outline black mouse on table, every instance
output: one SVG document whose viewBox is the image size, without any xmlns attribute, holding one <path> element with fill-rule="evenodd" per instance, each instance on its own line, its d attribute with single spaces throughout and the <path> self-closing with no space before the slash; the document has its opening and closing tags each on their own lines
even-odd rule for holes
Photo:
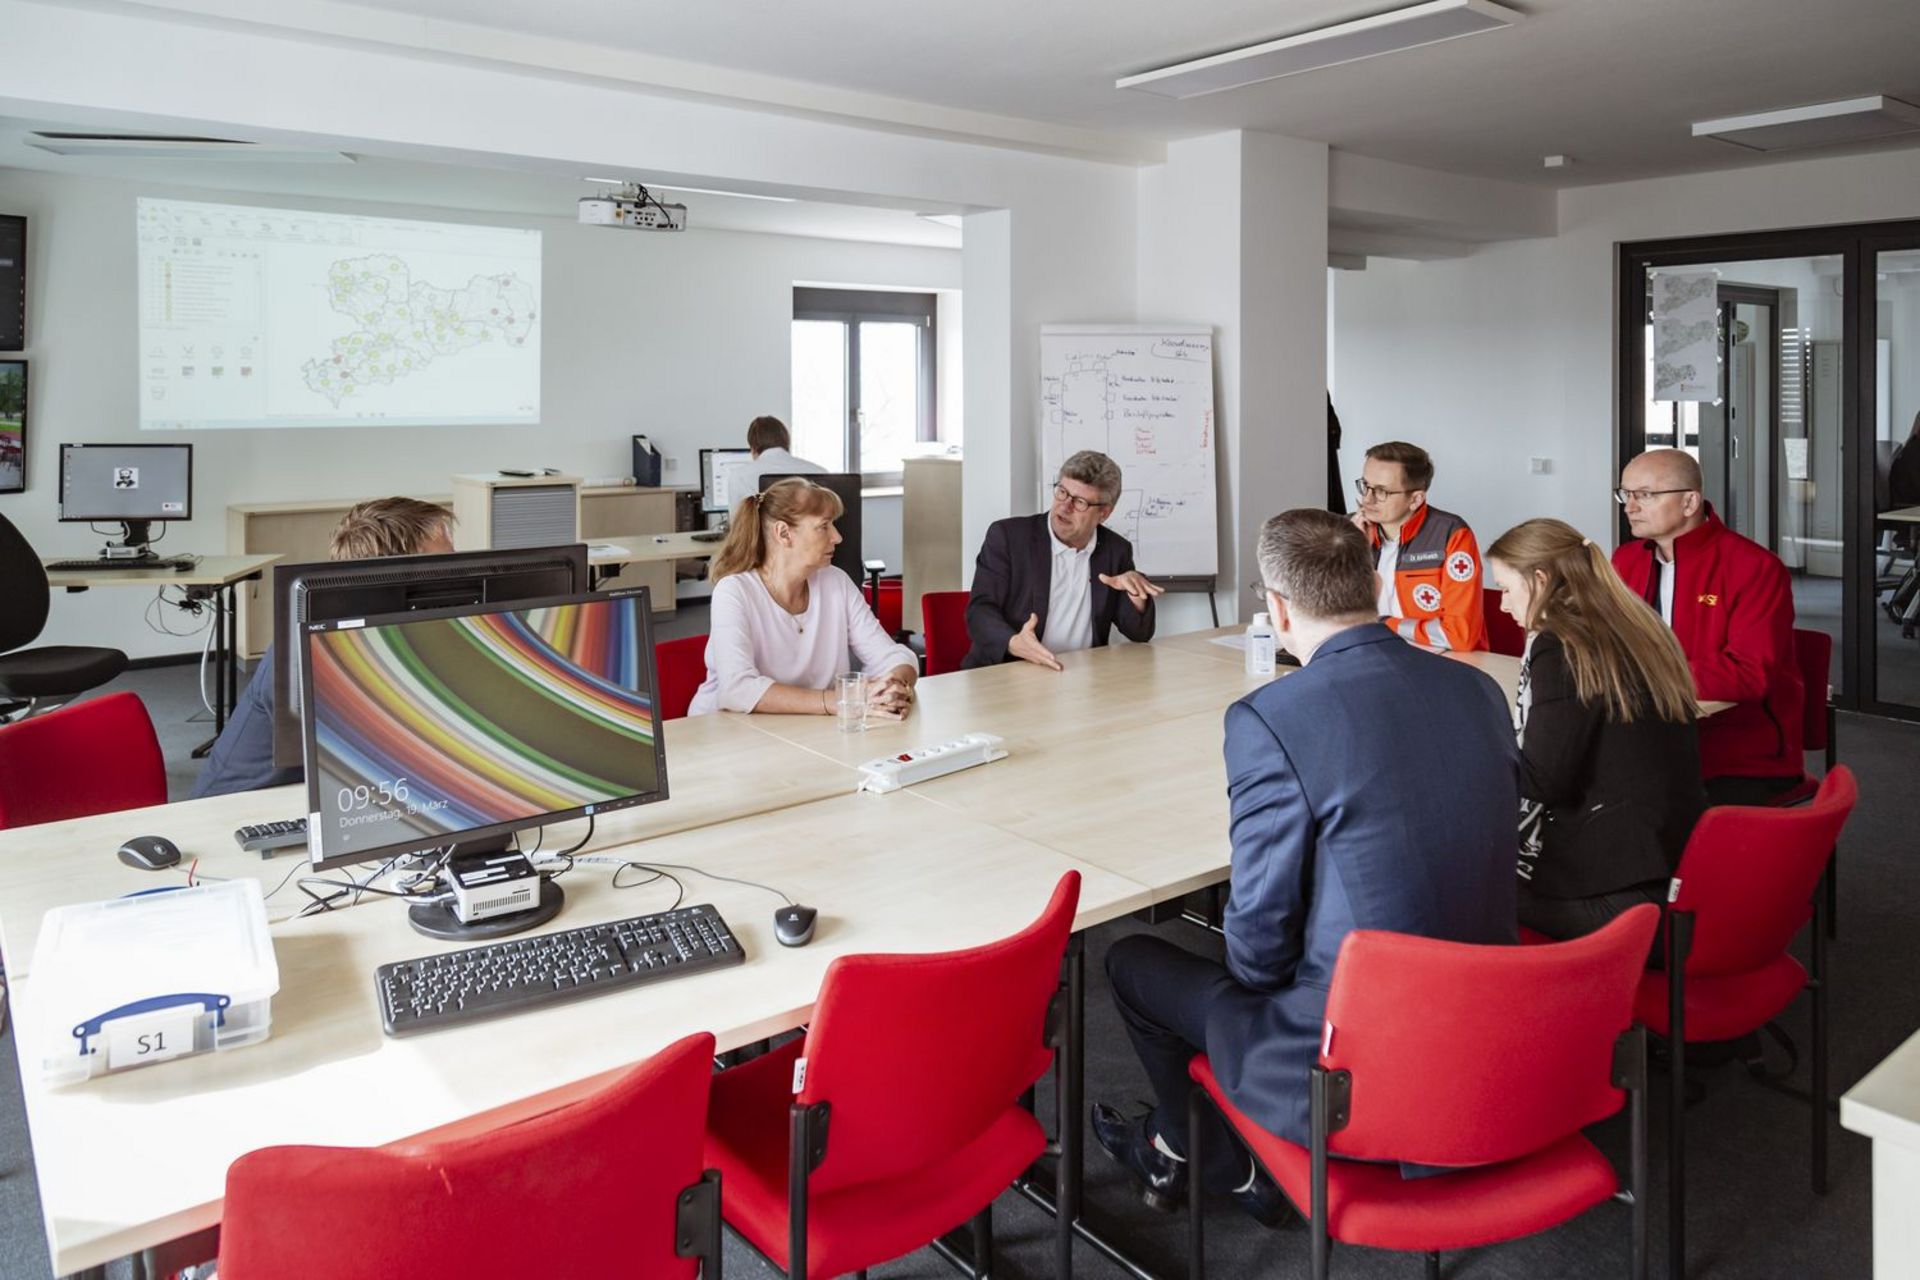
<svg viewBox="0 0 1920 1280">
<path fill-rule="evenodd" d="M 775 911 L 775 934 L 779 944 L 790 947 L 804 946 L 812 939 L 818 914 L 814 908 L 791 902 Z"/>
<path fill-rule="evenodd" d="M 181 850 L 166 836 L 135 836 L 122 844 L 117 851 L 121 861 L 131 867 L 152 871 L 163 870 L 177 865 L 182 859 Z"/>
</svg>

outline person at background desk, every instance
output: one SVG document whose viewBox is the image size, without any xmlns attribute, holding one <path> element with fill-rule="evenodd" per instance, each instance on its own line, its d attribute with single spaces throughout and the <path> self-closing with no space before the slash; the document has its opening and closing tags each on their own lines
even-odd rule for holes
<svg viewBox="0 0 1920 1280">
<path fill-rule="evenodd" d="M 708 569 L 713 584 L 705 679 L 690 702 L 690 716 L 724 711 L 818 715 L 835 714 L 832 687 L 838 674 L 847 670 L 850 650 L 868 676 L 868 712 L 881 718 L 900 719 L 912 704 L 919 665 L 913 652 L 889 640 L 852 579 L 832 564 L 832 552 L 842 538 L 832 522 L 842 514 L 842 501 L 830 490 L 795 476 L 742 499 L 732 516 L 727 537 Z"/>
<path fill-rule="evenodd" d="M 791 435 L 785 423 L 777 417 L 763 415 L 751 420 L 747 432 L 747 442 L 757 476 L 767 474 L 825 474 L 826 468 L 791 454 Z"/>
<path fill-rule="evenodd" d="M 1710 804 L 1762 804 L 1803 777 L 1802 684 L 1793 649 L 1794 606 L 1788 570 L 1771 552 L 1724 526 L 1706 499 L 1698 461 L 1676 448 L 1644 452 L 1625 466 L 1615 497 L 1625 510 L 1633 539 L 1616 548 L 1611 563 L 1625 585 L 1654 608 L 1672 630 L 1689 662 L 1697 699 L 1737 704 L 1700 722 L 1701 767 Z"/>
<path fill-rule="evenodd" d="M 270 642 L 196 779 L 189 798 L 215 796 L 301 782 L 304 775 L 300 767 L 278 768 L 273 763 L 274 682 L 274 644 Z M 340 561 L 392 556 L 452 553 L 452 515 L 446 508 L 407 497 L 389 497 L 358 503 L 347 511 L 333 532 L 328 558 Z"/>
<path fill-rule="evenodd" d="M 1353 929 L 1378 929 L 1469 943 L 1515 943 L 1518 760 L 1506 699 L 1496 683 L 1475 669 L 1401 642 L 1377 623 L 1377 576 L 1367 542 L 1346 518 L 1304 508 L 1277 515 L 1262 528 L 1257 557 L 1278 640 L 1305 663 L 1299 672 L 1266 684 L 1227 708 L 1223 733 L 1230 813 L 1231 869 L 1224 923 L 1225 965 L 1152 934 L 1116 940 L 1105 961 L 1114 997 L 1158 1104 L 1138 1119 L 1103 1104 L 1093 1106 L 1092 1127 L 1098 1143 L 1125 1166 L 1149 1204 L 1179 1205 L 1187 1179 L 1189 1061 L 1204 1050 L 1229 1098 L 1266 1130 L 1304 1146 L 1309 1138 L 1308 1083 L 1320 1049 L 1329 986 L 1342 941 Z M 1209 1108 L 1203 1189 L 1234 1195 L 1241 1209 L 1270 1226 L 1286 1216 L 1286 1201 Z M 1420 709 L 1425 760 L 1408 759 L 1405 734 L 1408 708 Z"/>
<path fill-rule="evenodd" d="M 1435 470 L 1424 448 L 1398 441 L 1376 445 L 1366 452 L 1362 478 L 1354 482 L 1360 503 L 1352 522 L 1368 537 L 1381 580 L 1377 601 L 1378 615 L 1404 639 L 1440 649 L 1485 650 L 1486 642 L 1479 553 L 1472 530 L 1459 516 L 1430 506 L 1426 498 Z"/>
<path fill-rule="evenodd" d="M 1706 802 L 1700 775 L 1693 678 L 1674 635 L 1618 580 L 1604 552 L 1564 521 L 1534 518 L 1507 531 L 1486 550 L 1489 573 L 1502 594 L 1501 606 L 1527 633 L 1515 717 L 1522 752 L 1519 923 L 1557 940 L 1591 933 L 1634 904 L 1664 902 L 1669 880 Z"/>
<path fill-rule="evenodd" d="M 1134 643 L 1151 640 L 1155 627 L 1155 599 L 1164 592 L 1134 568 L 1129 540 L 1105 527 L 1121 491 L 1121 469 L 1107 455 L 1086 449 L 1065 459 L 1055 483 L 1048 513 L 998 520 L 989 527 L 977 559 L 966 615 L 971 646 L 961 666 L 971 669 L 1020 659 L 1059 671 L 1059 653 L 1107 645 L 1112 628 Z"/>
</svg>

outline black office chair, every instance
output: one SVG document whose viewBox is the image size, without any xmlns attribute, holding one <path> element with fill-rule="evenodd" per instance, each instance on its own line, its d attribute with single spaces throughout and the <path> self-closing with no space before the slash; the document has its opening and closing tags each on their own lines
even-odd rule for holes
<svg viewBox="0 0 1920 1280">
<path fill-rule="evenodd" d="M 79 646 L 48 646 L 24 648 L 41 634 L 50 610 L 50 589 L 46 573 L 29 542 L 6 517 L 0 514 L 0 723 L 32 714 L 38 702 L 49 699 L 63 700 L 103 684 L 127 669 L 128 655 L 116 649 Z"/>
</svg>

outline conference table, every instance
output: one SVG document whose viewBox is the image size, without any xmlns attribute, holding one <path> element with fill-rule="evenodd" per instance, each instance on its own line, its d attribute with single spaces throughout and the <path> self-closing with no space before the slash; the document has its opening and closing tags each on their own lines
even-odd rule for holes
<svg viewBox="0 0 1920 1280">
<path fill-rule="evenodd" d="M 630 872 L 614 888 L 614 873 L 630 860 L 675 870 L 688 902 L 713 902 L 735 930 L 749 959 L 742 966 L 418 1037 L 392 1040 L 381 1033 L 371 975 L 378 964 L 453 948 L 412 933 L 400 904 L 376 898 L 306 916 L 305 862 L 240 852 L 232 830 L 304 811 L 304 792 L 290 787 L 0 832 L 0 947 L 12 985 L 13 1019 L 52 1265 L 57 1274 L 86 1273 L 126 1254 L 179 1265 L 219 1222 L 226 1166 L 248 1150 L 288 1143 L 370 1145 L 471 1131 L 535 1114 L 591 1090 L 616 1071 L 699 1029 L 713 1032 L 723 1052 L 805 1024 L 825 969 L 839 955 L 873 951 L 926 952 L 983 944 L 1029 924 L 1067 870 L 1084 877 L 1075 930 L 1166 905 L 1226 878 L 1230 860 L 1220 726 L 1224 707 L 1261 683 L 1233 661 L 1164 641 L 1063 655 L 1063 673 L 1019 663 L 925 679 L 910 717 L 845 734 L 831 718 L 715 715 L 664 724 L 670 800 L 603 816 L 561 884 L 568 901 L 551 928 L 567 928 L 671 908 L 676 885 Z M 41 918 L 50 907 L 183 883 L 190 864 L 198 877 L 254 877 L 265 892 L 280 975 L 269 1039 L 244 1049 L 189 1057 L 55 1089 L 41 1080 L 40 1052 L 63 1035 L 44 1028 L 31 965 Z M 1009 758 L 890 794 L 856 793 L 860 761 L 975 731 L 1003 736 Z M 121 865 L 113 851 L 132 834 L 167 834 L 188 857 L 179 869 L 154 874 Z M 822 912 L 813 943 L 790 950 L 771 936 L 777 890 Z M 1062 1200 L 1078 1188 L 1078 1054 L 1063 1075 Z M 547 848 L 567 848 L 586 833 L 580 821 L 545 833 Z M 1067 964 L 1076 1028 L 1081 994 L 1077 943 Z"/>
</svg>

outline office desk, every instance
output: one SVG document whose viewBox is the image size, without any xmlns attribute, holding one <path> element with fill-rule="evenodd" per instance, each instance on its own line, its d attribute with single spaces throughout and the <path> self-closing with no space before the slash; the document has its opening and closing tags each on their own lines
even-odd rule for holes
<svg viewBox="0 0 1920 1280">
<path fill-rule="evenodd" d="M 692 532 L 599 537 L 588 539 L 590 572 L 596 588 L 620 576 L 626 565 L 649 566 L 667 565 L 663 599 L 654 603 L 654 613 L 673 612 L 677 604 L 673 596 L 674 577 L 670 566 L 681 559 L 707 559 L 717 553 L 722 544 L 720 540 L 696 541 Z M 654 583 L 657 595 L 663 590 L 658 582 Z"/>
<path fill-rule="evenodd" d="M 597 840 L 588 850 L 679 863 L 771 884 L 823 912 L 814 942 L 800 949 L 778 947 L 770 926 L 778 899 L 763 890 L 683 873 L 689 902 L 713 901 L 733 926 L 749 958 L 743 966 L 416 1038 L 393 1040 L 381 1034 L 371 975 L 379 963 L 453 948 L 412 933 L 400 903 L 382 900 L 272 925 L 281 978 L 270 1038 L 259 1044 L 49 1090 L 39 1082 L 40 1012 L 26 954 L 47 901 L 96 898 L 181 879 L 123 867 L 110 852 L 127 829 L 124 813 L 0 835 L 0 902 L 5 904 L 3 945 L 13 976 L 14 1023 L 54 1271 L 66 1274 L 209 1227 L 219 1220 L 226 1166 L 245 1151 L 282 1143 L 376 1145 L 419 1134 L 446 1134 L 518 1119 L 561 1102 L 691 1031 L 712 1030 L 724 1051 L 803 1024 L 831 959 L 864 951 L 923 952 L 981 944 L 1029 924 L 1067 869 L 1083 873 L 1079 929 L 1147 905 L 1147 889 L 907 794 L 846 795 L 655 838 L 639 846 Z M 221 797 L 164 811 L 192 846 L 219 846 L 200 863 L 205 875 L 256 876 L 270 890 L 287 868 L 238 851 L 225 831 L 261 808 L 253 798 Z M 561 881 L 568 903 L 554 927 L 567 928 L 670 907 L 675 892 L 668 882 L 615 891 L 610 867 L 582 862 Z M 300 898 L 291 887 L 274 897 L 270 909 Z"/>
<path fill-rule="evenodd" d="M 1840 1121 L 1845 1128 L 1872 1138 L 1872 1227 L 1874 1274 L 1881 1278 L 1920 1275 L 1920 1219 L 1913 1211 L 1920 1198 L 1920 1036 L 1917 1032 L 1840 1098 Z"/>
<path fill-rule="evenodd" d="M 163 570 L 48 571 L 49 586 L 76 593 L 96 587 L 137 586 L 157 588 L 168 585 L 199 588 L 207 592 L 214 603 L 214 664 L 216 673 L 214 708 L 216 738 L 237 700 L 239 682 L 236 661 L 236 585 L 260 579 L 265 569 L 283 558 L 279 554 L 206 556 L 192 569 L 184 571 Z M 212 738 L 194 749 L 193 757 L 203 757 L 212 747 Z"/>
</svg>

